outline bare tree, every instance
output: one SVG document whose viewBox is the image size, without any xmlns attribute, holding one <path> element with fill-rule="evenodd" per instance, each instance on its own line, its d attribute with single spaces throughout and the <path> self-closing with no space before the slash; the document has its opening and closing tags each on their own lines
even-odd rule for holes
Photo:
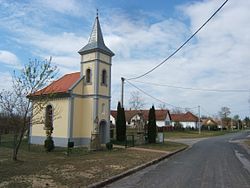
<svg viewBox="0 0 250 188">
<path fill-rule="evenodd" d="M 234 122 L 234 126 L 238 127 L 236 128 L 239 129 L 240 127 L 240 121 L 241 123 L 240 116 L 238 115 L 234 115 L 233 118 Z"/>
<path fill-rule="evenodd" d="M 227 118 L 231 113 L 230 108 L 228 107 L 222 107 L 220 111 L 219 112 L 219 116 L 222 118 Z"/>
<path fill-rule="evenodd" d="M 135 91 L 131 93 L 131 96 L 129 100 L 130 108 L 135 110 L 139 110 L 144 108 L 145 104 L 144 100 L 138 91 Z"/>
<path fill-rule="evenodd" d="M 35 121 L 39 120 L 35 118 L 44 107 L 44 105 L 46 102 L 46 98 L 42 95 L 37 97 L 42 97 L 41 100 L 37 100 L 35 110 L 32 111 L 32 103 L 31 98 L 27 97 L 29 95 L 37 91 L 46 85 L 54 79 L 58 72 L 56 67 L 51 65 L 51 59 L 43 61 L 34 60 L 30 60 L 24 67 L 21 71 L 17 73 L 15 71 L 12 80 L 12 89 L 7 91 L 8 90 L 2 90 L 0 93 L 0 107 L 4 113 L 6 113 L 10 118 L 10 123 L 14 128 L 15 141 L 14 143 L 12 159 L 17 161 L 17 155 L 24 135 L 28 127 L 30 122 L 30 118 L 34 119 Z"/>
<path fill-rule="evenodd" d="M 219 110 L 219 115 L 222 121 L 223 126 L 227 126 L 228 128 L 232 127 L 230 126 L 231 118 L 228 116 L 232 113 L 231 112 L 229 107 L 222 107 L 220 111 Z"/>
<path fill-rule="evenodd" d="M 167 108 L 165 103 L 160 103 L 158 106 L 158 108 L 162 110 L 166 110 Z"/>
<path fill-rule="evenodd" d="M 183 110 L 180 108 L 176 108 L 178 107 L 174 108 L 170 111 L 172 112 L 170 113 L 177 114 L 183 113 Z"/>
</svg>

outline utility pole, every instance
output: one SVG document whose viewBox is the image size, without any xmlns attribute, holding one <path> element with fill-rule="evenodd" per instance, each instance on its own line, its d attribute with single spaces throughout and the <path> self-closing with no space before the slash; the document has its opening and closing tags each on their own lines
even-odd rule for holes
<svg viewBox="0 0 250 188">
<path fill-rule="evenodd" d="M 124 105 L 124 84 L 125 78 L 121 77 L 121 106 L 123 109 Z"/>
<path fill-rule="evenodd" d="M 199 134 L 201 134 L 201 130 L 200 119 L 200 106 L 198 106 L 198 122 L 199 130 Z"/>
</svg>

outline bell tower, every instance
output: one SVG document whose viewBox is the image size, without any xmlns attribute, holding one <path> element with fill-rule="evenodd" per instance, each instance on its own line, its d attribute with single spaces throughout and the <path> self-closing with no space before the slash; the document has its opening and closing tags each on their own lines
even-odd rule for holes
<svg viewBox="0 0 250 188">
<path fill-rule="evenodd" d="M 115 54 L 105 45 L 99 21 L 98 12 L 97 13 L 89 39 L 88 44 L 78 51 L 81 56 L 81 76 L 84 76 L 83 98 L 87 101 L 83 108 L 83 113 L 85 112 L 89 114 L 86 121 L 83 122 L 88 122 L 85 126 L 90 126 L 91 133 L 91 144 L 92 146 L 96 144 L 98 145 L 98 142 L 102 143 L 106 143 L 110 140 L 109 136 L 110 130 L 110 111 L 111 89 L 111 71 L 112 57 Z"/>
</svg>

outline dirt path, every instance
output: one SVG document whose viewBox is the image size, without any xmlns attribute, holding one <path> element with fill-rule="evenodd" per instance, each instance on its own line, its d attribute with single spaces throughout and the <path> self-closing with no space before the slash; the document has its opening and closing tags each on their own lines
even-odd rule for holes
<svg viewBox="0 0 250 188">
<path fill-rule="evenodd" d="M 164 139 L 164 141 L 168 141 L 181 143 L 186 144 L 190 146 L 191 146 L 196 143 L 203 140 L 207 139 L 209 138 L 190 138 L 182 139 L 178 139 L 172 138 L 174 139 Z"/>
</svg>

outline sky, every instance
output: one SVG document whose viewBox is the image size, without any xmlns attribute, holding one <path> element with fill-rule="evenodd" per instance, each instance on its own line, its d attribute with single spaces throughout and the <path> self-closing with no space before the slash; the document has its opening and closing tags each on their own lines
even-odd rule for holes
<svg viewBox="0 0 250 188">
<path fill-rule="evenodd" d="M 80 55 L 76 52 L 86 45 L 93 26 L 97 7 L 99 11 L 99 18 L 105 43 L 115 54 L 112 61 L 112 109 L 116 108 L 121 95 L 121 77 L 129 78 L 141 75 L 160 63 L 182 44 L 189 37 L 209 18 L 225 0 L 218 0 L 132 0 L 82 0 L 24 0 L 20 1 L 0 0 L 0 89 L 11 89 L 11 76 L 14 70 L 18 70 L 31 59 L 37 59 L 41 60 L 48 59 L 51 55 L 53 64 L 58 66 L 60 75 L 80 71 Z M 242 0 L 229 0 L 220 12 L 183 48 L 172 58 L 153 72 L 142 78 L 129 81 L 134 85 L 144 91 L 147 95 L 139 91 L 147 110 L 152 104 L 157 108 L 166 102 L 166 108 L 171 109 L 178 107 L 191 110 L 197 115 L 199 105 L 202 115 L 211 116 L 217 115 L 222 106 L 230 107 L 232 116 L 238 114 L 242 118 L 250 115 L 250 73 L 250 55 L 249 51 L 250 43 L 250 1 Z M 125 108 L 129 109 L 129 101 L 132 92 L 138 91 L 134 86 L 125 82 Z M 216 92 L 174 88 L 170 86 L 198 89 L 219 90 L 249 90 L 249 92 Z"/>
</svg>

